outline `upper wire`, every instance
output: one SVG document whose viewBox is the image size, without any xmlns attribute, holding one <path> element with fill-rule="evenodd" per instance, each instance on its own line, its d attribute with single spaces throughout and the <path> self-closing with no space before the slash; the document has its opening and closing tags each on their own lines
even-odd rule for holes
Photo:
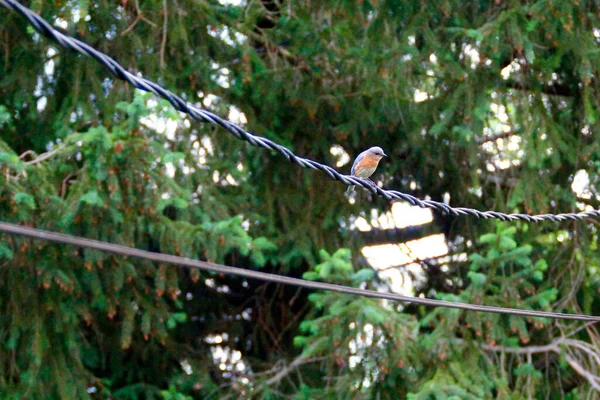
<svg viewBox="0 0 600 400">
<path fill-rule="evenodd" d="M 492 218 L 507 221 L 521 220 L 528 222 L 578 220 L 591 217 L 600 217 L 600 210 L 593 210 L 575 213 L 546 214 L 532 215 L 520 213 L 513 213 L 509 214 L 495 211 L 482 211 L 465 207 L 453 207 L 441 202 L 430 200 L 421 200 L 412 195 L 393 190 L 387 190 L 379 187 L 366 180 L 349 175 L 342 174 L 333 168 L 315 161 L 297 156 L 289 149 L 266 138 L 248 132 L 236 125 L 207 110 L 196 107 L 170 91 L 151 81 L 131 73 L 109 56 L 95 49 L 84 42 L 66 35 L 55 29 L 41 17 L 15 0 L 0 0 L 0 4 L 16 11 L 25 17 L 39 33 L 55 41 L 62 47 L 93 58 L 105 66 L 114 77 L 126 81 L 138 89 L 150 92 L 165 99 L 179 111 L 185 113 L 198 120 L 220 126 L 236 137 L 246 141 L 255 146 L 277 151 L 285 156 L 287 160 L 304 168 L 309 168 L 325 172 L 331 179 L 340 181 L 347 185 L 358 185 L 372 192 L 389 200 L 395 199 L 406 201 L 413 206 L 424 208 L 431 208 L 446 214 L 456 216 L 468 215 L 486 219 Z"/>
</svg>

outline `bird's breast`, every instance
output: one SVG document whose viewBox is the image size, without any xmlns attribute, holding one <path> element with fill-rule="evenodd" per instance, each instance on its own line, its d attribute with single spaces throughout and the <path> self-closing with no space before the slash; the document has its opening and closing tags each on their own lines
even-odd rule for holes
<svg viewBox="0 0 600 400">
<path fill-rule="evenodd" d="M 360 178 L 367 178 L 371 176 L 375 171 L 376 170 L 376 166 L 374 167 L 367 167 L 357 168 L 354 175 Z"/>
</svg>

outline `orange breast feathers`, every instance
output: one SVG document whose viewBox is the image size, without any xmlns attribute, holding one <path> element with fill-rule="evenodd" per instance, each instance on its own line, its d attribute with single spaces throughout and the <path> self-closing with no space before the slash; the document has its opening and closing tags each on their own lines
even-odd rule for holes
<svg viewBox="0 0 600 400">
<path fill-rule="evenodd" d="M 373 168 L 373 169 L 377 168 L 380 158 L 373 156 L 369 155 L 365 155 L 363 159 L 360 163 L 360 168 L 369 168 L 369 169 Z"/>
</svg>

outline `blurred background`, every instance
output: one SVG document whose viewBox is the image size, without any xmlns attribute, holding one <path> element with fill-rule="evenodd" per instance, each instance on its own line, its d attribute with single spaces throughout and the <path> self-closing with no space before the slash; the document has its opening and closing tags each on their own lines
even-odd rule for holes
<svg viewBox="0 0 600 400">
<path fill-rule="evenodd" d="M 372 146 L 381 146 L 387 154 L 372 179 L 381 186 L 460 207 L 535 214 L 585 211 L 599 208 L 600 4 L 593 1 L 456 1 L 163 0 L 79 1 L 23 1 L 56 28 L 112 56 L 124 67 L 160 84 L 191 102 L 308 157 L 348 173 L 355 155 Z M 284 275 L 430 298 L 544 311 L 600 314 L 599 288 L 598 221 L 524 224 L 448 216 L 377 197 L 360 188 L 348 196 L 344 186 L 321 172 L 301 169 L 279 154 L 251 146 L 224 131 L 176 112 L 168 103 L 111 77 L 100 63 L 65 50 L 35 32 L 22 17 L 5 9 L 0 16 L 0 220 L 151 250 Z M 315 399 L 481 399 L 593 399 L 600 394 L 600 355 L 598 330 L 593 324 L 429 308 L 303 289 L 164 265 L 1 234 L 0 247 L 0 396 L 23 399 Z"/>
</svg>

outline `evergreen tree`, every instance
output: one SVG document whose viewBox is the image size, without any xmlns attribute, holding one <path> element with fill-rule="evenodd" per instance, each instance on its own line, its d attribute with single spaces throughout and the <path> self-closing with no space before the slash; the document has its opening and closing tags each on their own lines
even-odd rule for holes
<svg viewBox="0 0 600 400">
<path fill-rule="evenodd" d="M 367 147 L 379 144 L 389 156 L 373 178 L 388 187 L 460 206 L 508 212 L 555 213 L 598 208 L 600 165 L 598 130 L 600 10 L 594 1 L 374 1 L 125 1 L 117 2 L 29 2 L 28 6 L 68 34 L 78 37 L 149 79 L 302 155 L 349 171 L 349 160 Z M 528 309 L 600 314 L 596 221 L 531 224 L 505 223 L 435 214 L 432 222 L 417 227 L 360 231 L 351 228 L 360 215 L 370 221 L 389 214 L 391 204 L 360 189 L 351 203 L 340 185 L 322 173 L 299 168 L 274 153 L 250 146 L 225 132 L 176 112 L 166 103 L 112 78 L 98 62 L 71 53 L 39 35 L 15 12 L 0 13 L 0 219 L 134 247 L 310 279 L 392 290 L 359 255 L 363 245 L 396 244 L 442 232 L 454 258 L 420 261 L 424 278 L 414 287 L 415 295 Z M 320 398 L 590 398 L 600 391 L 598 333 L 593 325 L 419 307 L 306 290 L 161 265 L 2 234 L 0 245 L 0 395 L 7 398 Z"/>
</svg>

